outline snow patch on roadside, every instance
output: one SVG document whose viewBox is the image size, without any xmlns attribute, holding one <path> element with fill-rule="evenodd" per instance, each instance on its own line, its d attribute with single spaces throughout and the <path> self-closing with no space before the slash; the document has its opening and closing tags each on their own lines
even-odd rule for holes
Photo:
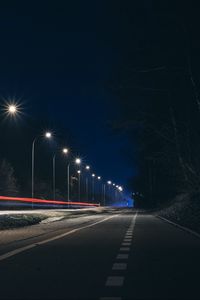
<svg viewBox="0 0 200 300">
<path fill-rule="evenodd" d="M 58 221 L 65 218 L 63 217 L 65 216 L 60 216 L 62 217 L 52 217 L 46 218 L 46 219 L 41 221 L 40 224 L 46 224 L 52 222 Z"/>
</svg>

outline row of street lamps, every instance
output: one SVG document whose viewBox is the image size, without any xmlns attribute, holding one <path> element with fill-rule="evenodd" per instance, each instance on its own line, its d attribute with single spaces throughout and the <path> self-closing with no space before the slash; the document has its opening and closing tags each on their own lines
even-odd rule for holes
<svg viewBox="0 0 200 300">
<path fill-rule="evenodd" d="M 52 139 L 53 135 L 50 131 L 46 131 L 44 135 L 39 135 L 35 137 L 32 143 L 32 166 L 31 195 L 33 199 L 35 196 L 35 180 L 34 182 L 35 176 L 35 146 L 37 141 L 41 138 Z M 55 152 L 52 159 L 52 167 L 53 195 L 54 201 L 56 198 L 56 160 L 57 152 Z M 81 170 L 80 165 L 81 167 L 82 161 L 80 157 L 76 157 L 73 163 L 78 166 L 79 166 L 79 170 L 77 170 L 78 178 L 78 194 L 79 202 L 81 199 Z M 13 103 L 11 104 L 7 104 L 5 108 L 7 114 L 11 116 L 16 116 L 19 112 L 19 106 Z M 114 197 L 116 198 L 117 192 L 121 193 L 123 191 L 123 187 L 115 184 L 111 181 L 107 181 L 108 191 L 110 192 L 112 186 L 114 189 Z M 70 171 L 71 161 L 69 161 L 67 167 L 67 197 L 68 203 L 70 200 Z M 101 182 L 101 176 L 96 176 L 93 172 L 91 176 L 92 178 L 92 201 L 95 202 L 95 179 Z M 106 194 L 106 184 L 103 182 L 101 191 L 102 193 L 102 201 L 105 206 Z M 88 176 L 86 176 L 85 188 L 86 190 L 86 196 L 87 202 L 89 199 L 89 187 Z M 62 153 L 67 157 L 69 153 L 69 148 L 63 148 Z M 86 172 L 90 171 L 90 166 L 86 164 L 85 169 Z"/>
</svg>

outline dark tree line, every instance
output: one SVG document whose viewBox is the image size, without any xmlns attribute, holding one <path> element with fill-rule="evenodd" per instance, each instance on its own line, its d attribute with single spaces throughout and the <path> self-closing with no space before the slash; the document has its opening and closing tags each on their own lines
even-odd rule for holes
<svg viewBox="0 0 200 300">
<path fill-rule="evenodd" d="M 10 163 L 5 159 L 4 159 L 0 161 L 0 195 L 5 196 L 9 195 L 12 196 L 17 196 L 19 192 L 19 188 L 17 182 L 14 172 L 14 170 Z"/>
<path fill-rule="evenodd" d="M 118 104 L 121 108 L 121 119 L 112 125 L 116 131 L 126 134 L 129 138 L 132 146 L 127 152 L 127 156 L 134 167 L 138 167 L 138 174 L 130 182 L 130 186 L 136 191 L 144 195 L 140 202 L 147 206 L 159 206 L 180 193 L 186 192 L 190 193 L 199 192 L 200 182 L 200 89 L 199 75 L 200 69 L 200 61 L 196 54 L 200 51 L 200 43 L 196 38 L 199 34 L 199 23 L 196 18 L 195 7 L 178 7 L 176 2 L 167 8 L 155 1 L 156 5 L 149 13 L 146 18 L 146 24 L 143 29 L 143 34 L 139 36 L 135 28 L 141 26 L 140 17 L 135 15 L 133 11 L 127 12 L 128 18 L 127 24 L 124 28 L 128 33 L 129 41 L 125 40 L 118 76 L 114 81 L 113 90 L 118 98 Z"/>
</svg>

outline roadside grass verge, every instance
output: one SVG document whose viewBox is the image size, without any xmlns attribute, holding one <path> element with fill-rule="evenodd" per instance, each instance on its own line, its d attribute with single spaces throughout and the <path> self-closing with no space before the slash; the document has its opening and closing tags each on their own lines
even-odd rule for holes
<svg viewBox="0 0 200 300">
<path fill-rule="evenodd" d="M 185 194 L 179 195 L 173 200 L 169 206 L 164 208 L 160 210 L 155 213 L 157 215 L 165 218 L 182 226 L 184 226 L 199 233 L 200 233 L 200 196 L 197 192 L 196 194 Z"/>
<path fill-rule="evenodd" d="M 47 216 L 42 215 L 38 215 L 30 214 L 32 215 L 26 214 L 18 214 L 16 215 L 4 215 L 0 216 L 0 230 L 7 229 L 22 227 L 26 226 L 33 225 L 40 223 L 43 220 L 47 218 Z"/>
</svg>

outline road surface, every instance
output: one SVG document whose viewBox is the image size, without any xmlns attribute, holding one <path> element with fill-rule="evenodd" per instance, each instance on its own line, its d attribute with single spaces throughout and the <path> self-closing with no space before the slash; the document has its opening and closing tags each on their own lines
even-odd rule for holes
<svg viewBox="0 0 200 300">
<path fill-rule="evenodd" d="M 24 228 L 0 231 L 0 299 L 113 299 L 117 300 L 124 299 L 200 299 L 199 283 L 200 277 L 200 239 L 186 232 L 167 223 L 152 215 L 140 213 L 130 209 L 108 209 L 98 214 L 86 213 L 82 216 L 77 216 L 47 224 L 40 224 Z"/>
</svg>

